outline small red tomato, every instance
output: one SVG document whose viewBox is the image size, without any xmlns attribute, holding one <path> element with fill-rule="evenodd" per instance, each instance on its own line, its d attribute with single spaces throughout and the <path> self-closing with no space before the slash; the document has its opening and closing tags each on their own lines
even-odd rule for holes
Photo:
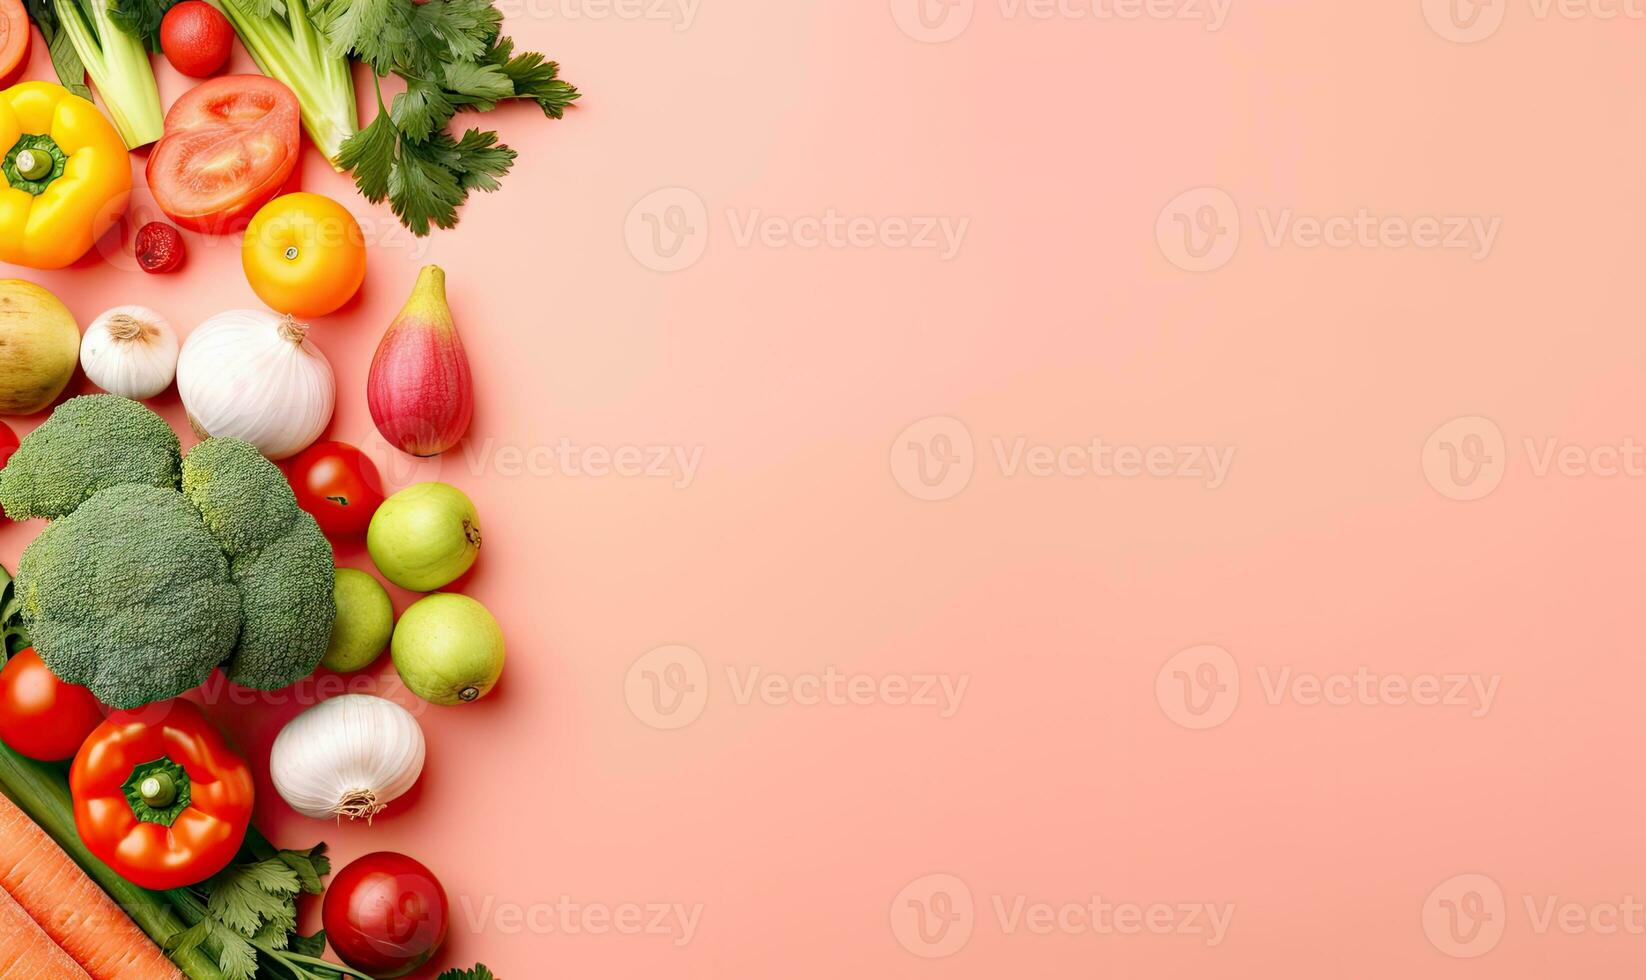
<svg viewBox="0 0 1646 980">
<path fill-rule="evenodd" d="M 425 964 L 446 940 L 449 912 L 445 891 L 430 870 L 412 858 L 393 852 L 377 852 L 360 857 L 335 875 L 324 896 L 322 912 L 323 925 L 332 948 L 347 965 L 380 978 L 399 978 Z"/>
<path fill-rule="evenodd" d="M 161 48 L 168 60 L 177 71 L 190 77 L 203 78 L 212 75 L 225 65 L 230 55 L 234 32 L 227 20 L 218 10 L 201 0 L 184 0 L 171 8 L 163 18 L 160 31 Z"/>
<path fill-rule="evenodd" d="M 19 447 L 19 439 L 6 423 L 0 422 L 0 468 L 4 467 L 9 458 Z"/>
<path fill-rule="evenodd" d="M 365 533 L 375 512 L 384 500 L 380 479 L 374 463 L 357 448 L 342 442 L 322 442 L 311 446 L 285 464 L 289 479 L 300 507 L 315 517 L 324 532 L 339 536 L 361 535 Z"/>
<path fill-rule="evenodd" d="M 31 647 L 20 652 L 0 670 L 0 741 L 19 754 L 41 761 L 59 761 L 74 757 L 89 734 L 103 722 L 106 710 L 87 688 L 60 681 Z"/>
<path fill-rule="evenodd" d="M 146 273 L 161 274 L 174 271 L 182 265 L 186 254 L 185 245 L 180 233 L 175 227 L 160 221 L 153 221 L 142 226 L 136 237 L 134 250 L 138 264 Z"/>
</svg>

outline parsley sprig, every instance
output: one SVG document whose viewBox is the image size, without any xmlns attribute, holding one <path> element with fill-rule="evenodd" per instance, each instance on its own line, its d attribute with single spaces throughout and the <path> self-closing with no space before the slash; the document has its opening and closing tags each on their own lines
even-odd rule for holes
<svg viewBox="0 0 1646 980">
<path fill-rule="evenodd" d="M 492 192 L 511 168 L 517 156 L 494 132 L 472 128 L 455 137 L 449 128 L 458 112 L 486 112 L 510 101 L 533 101 L 547 117 L 559 119 L 580 94 L 574 86 L 559 78 L 559 66 L 536 52 L 517 53 L 513 41 L 501 34 L 502 16 L 490 0 L 323 0 L 315 13 L 333 51 L 354 57 L 370 66 L 379 79 L 392 74 L 404 80 L 406 88 L 386 106 L 379 81 L 377 118 L 343 144 L 337 164 L 352 173 L 362 194 L 374 203 L 387 199 L 398 218 L 418 236 L 427 235 L 432 227 L 449 228 L 456 224 L 458 211 L 472 191 Z"/>
</svg>

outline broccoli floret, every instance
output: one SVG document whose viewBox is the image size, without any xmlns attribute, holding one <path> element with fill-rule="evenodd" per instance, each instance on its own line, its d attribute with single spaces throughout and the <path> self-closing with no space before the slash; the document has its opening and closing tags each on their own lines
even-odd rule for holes
<svg viewBox="0 0 1646 980">
<path fill-rule="evenodd" d="M 238 644 L 224 668 L 229 679 L 240 686 L 271 691 L 290 685 L 313 671 L 327 651 L 336 610 L 334 591 L 335 568 L 332 549 L 312 516 L 301 511 L 287 533 L 261 549 L 231 559 L 231 576 L 240 593 L 243 620 Z"/>
<path fill-rule="evenodd" d="M 125 484 L 97 493 L 72 513 L 51 522 L 25 550 L 19 564 L 17 586 L 23 620 L 43 661 L 60 679 L 88 687 L 101 701 L 129 709 L 178 694 L 203 682 L 232 649 L 241 627 L 241 597 L 231 580 L 229 563 L 193 508 L 176 490 Z"/>
<path fill-rule="evenodd" d="M 26 437 L 0 474 L 0 506 L 14 521 L 36 517 L 57 518 L 69 513 L 97 492 L 123 483 L 175 488 L 179 481 L 180 453 L 178 437 L 161 417 L 134 401 L 115 395 L 89 395 L 66 400 L 46 421 Z"/>
<path fill-rule="evenodd" d="M 182 462 L 182 493 L 193 503 L 223 550 L 233 557 L 265 547 L 286 534 L 301 511 L 285 475 L 249 442 L 230 438 L 209 438 L 192 448 Z"/>
</svg>

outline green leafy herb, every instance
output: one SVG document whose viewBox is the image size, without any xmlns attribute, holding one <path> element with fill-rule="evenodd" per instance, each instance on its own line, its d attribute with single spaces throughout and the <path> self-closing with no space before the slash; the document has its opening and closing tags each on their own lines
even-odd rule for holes
<svg viewBox="0 0 1646 980">
<path fill-rule="evenodd" d="M 497 980 L 493 972 L 481 963 L 470 970 L 451 969 L 440 974 L 435 980 Z"/>
<path fill-rule="evenodd" d="M 117 0 L 109 8 L 109 19 L 124 33 L 143 42 L 153 51 L 160 52 L 159 33 L 162 20 L 177 0 Z"/>
<path fill-rule="evenodd" d="M 29 17 L 37 26 L 48 47 L 50 58 L 62 85 L 73 93 L 89 100 L 92 94 L 85 80 L 86 70 L 67 32 L 62 30 L 52 0 L 26 0 L 26 6 Z"/>
<path fill-rule="evenodd" d="M 387 199 L 398 218 L 419 237 L 428 234 L 432 227 L 451 228 L 471 191 L 494 192 L 516 158 L 515 151 L 500 143 L 496 133 L 472 128 L 457 138 L 448 129 L 458 112 L 488 112 L 508 101 L 533 101 L 549 118 L 559 118 L 580 93 L 560 78 L 558 65 L 536 52 L 516 54 L 512 40 L 500 34 L 502 16 L 490 0 L 322 0 L 314 14 L 334 53 L 346 53 L 368 64 L 380 78 L 392 74 L 404 79 L 407 87 L 386 106 L 378 90 L 379 113 L 372 123 L 345 141 L 335 162 L 352 173 L 363 196 L 376 203 Z"/>
<path fill-rule="evenodd" d="M 0 565 L 0 664 L 33 644 L 21 620 L 20 603 L 16 593 L 15 581 L 4 567 Z"/>
<path fill-rule="evenodd" d="M 198 948 L 212 955 L 226 980 L 261 980 L 265 977 L 287 977 L 293 980 L 339 980 L 365 976 L 321 959 L 326 944 L 323 933 L 306 936 L 297 931 L 297 896 L 323 892 L 322 880 L 331 870 L 324 843 L 306 851 L 277 850 L 253 833 L 242 853 L 242 860 L 199 885 L 166 893 L 190 926 L 167 945 L 168 952 L 175 954 Z"/>
</svg>

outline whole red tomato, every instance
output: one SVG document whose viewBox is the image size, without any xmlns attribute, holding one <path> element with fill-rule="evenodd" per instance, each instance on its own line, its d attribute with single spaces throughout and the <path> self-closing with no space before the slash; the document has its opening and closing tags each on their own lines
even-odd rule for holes
<svg viewBox="0 0 1646 980">
<path fill-rule="evenodd" d="M 300 507 L 312 515 L 326 533 L 339 536 L 361 535 L 365 533 L 375 512 L 385 499 L 375 464 L 355 447 L 341 442 L 322 442 L 313 445 L 286 463 L 287 473 Z"/>
<path fill-rule="evenodd" d="M 73 757 L 91 732 L 101 724 L 107 709 L 85 687 L 64 683 L 53 674 L 33 649 L 29 648 L 17 653 L 0 672 L 0 741 L 22 755 L 41 761 L 59 761 Z"/>
<path fill-rule="evenodd" d="M 169 62 L 182 74 L 196 78 L 208 77 L 222 68 L 230 56 L 234 32 L 224 15 L 203 0 L 184 0 L 172 7 L 164 16 L 160 30 L 161 48 Z"/>
<path fill-rule="evenodd" d="M 6 423 L 0 422 L 0 468 L 4 467 L 9 458 L 19 448 L 19 439 Z"/>
<path fill-rule="evenodd" d="M 428 868 L 408 856 L 392 852 L 375 852 L 357 859 L 334 876 L 323 900 L 322 921 L 333 950 L 346 964 L 380 978 L 399 978 L 425 964 L 445 941 L 450 913 L 444 889 Z"/>
</svg>

